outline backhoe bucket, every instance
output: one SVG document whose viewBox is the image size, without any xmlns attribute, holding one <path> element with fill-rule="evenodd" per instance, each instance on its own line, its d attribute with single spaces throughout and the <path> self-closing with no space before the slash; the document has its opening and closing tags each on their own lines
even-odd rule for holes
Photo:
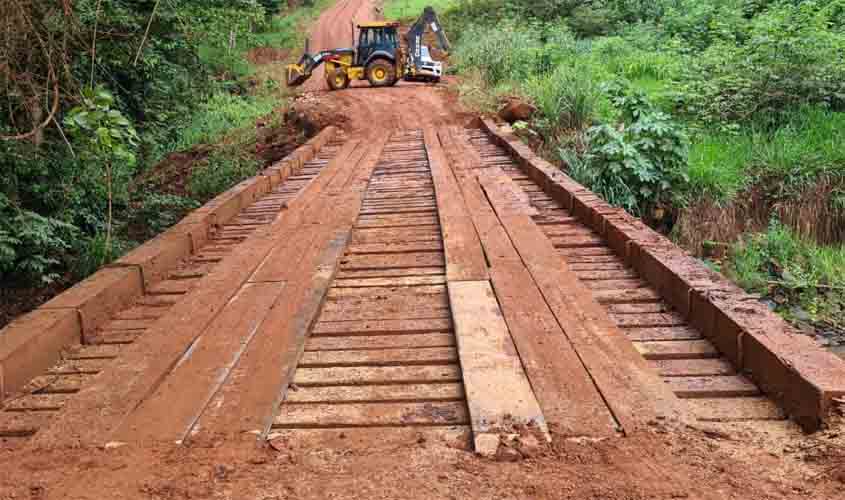
<svg viewBox="0 0 845 500">
<path fill-rule="evenodd" d="M 311 77 L 311 73 L 307 71 L 305 66 L 300 64 L 289 64 L 286 69 L 287 75 L 287 87 L 297 87 L 301 85 Z"/>
</svg>

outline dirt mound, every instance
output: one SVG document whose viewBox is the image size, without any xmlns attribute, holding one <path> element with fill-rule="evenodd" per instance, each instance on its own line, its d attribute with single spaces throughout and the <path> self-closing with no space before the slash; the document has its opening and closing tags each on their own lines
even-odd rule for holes
<svg viewBox="0 0 845 500">
<path fill-rule="evenodd" d="M 537 111 L 536 107 L 529 103 L 519 98 L 508 98 L 501 109 L 499 110 L 498 115 L 501 119 L 509 123 L 513 123 L 517 121 L 526 121 Z"/>
<path fill-rule="evenodd" d="M 350 110 L 335 101 L 324 98 L 325 94 L 306 92 L 297 97 L 286 117 L 287 121 L 294 123 L 308 135 L 313 135 L 330 124 L 342 128 L 349 122 L 349 114 Z"/>
</svg>

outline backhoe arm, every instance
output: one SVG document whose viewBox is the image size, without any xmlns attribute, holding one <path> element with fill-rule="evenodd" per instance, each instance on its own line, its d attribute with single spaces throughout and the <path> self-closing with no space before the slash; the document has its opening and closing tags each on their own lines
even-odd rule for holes
<svg viewBox="0 0 845 500">
<path fill-rule="evenodd" d="M 451 47 L 436 13 L 432 7 L 426 7 L 420 17 L 411 27 L 405 37 L 409 53 L 415 66 L 421 65 L 421 57 L 422 38 L 428 26 L 436 34 L 440 48 L 444 51 L 448 52 Z"/>
<path fill-rule="evenodd" d="M 327 60 L 335 59 L 339 50 L 337 49 L 322 51 L 314 55 L 308 54 L 308 43 L 306 40 L 306 49 L 304 53 L 297 64 L 291 64 L 287 66 L 287 86 L 292 87 L 299 86 L 306 82 L 312 75 L 314 70 Z"/>
</svg>

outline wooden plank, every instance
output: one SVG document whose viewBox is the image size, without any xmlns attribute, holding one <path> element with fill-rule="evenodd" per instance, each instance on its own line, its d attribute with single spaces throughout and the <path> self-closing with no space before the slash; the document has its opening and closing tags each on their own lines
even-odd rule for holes
<svg viewBox="0 0 845 500">
<path fill-rule="evenodd" d="M 664 379 L 665 383 L 679 398 L 691 398 L 746 397 L 760 395 L 760 390 L 748 379 L 740 375 L 731 375 L 727 376 L 689 377 L 674 377 Z"/>
<path fill-rule="evenodd" d="M 66 355 L 66 359 L 76 360 L 87 359 L 115 359 L 120 353 L 121 347 L 116 345 L 91 346 L 87 345 L 73 347 Z"/>
<path fill-rule="evenodd" d="M 736 370 L 730 362 L 723 358 L 719 359 L 712 359 L 658 360 L 650 362 L 651 366 L 655 368 L 661 376 L 666 377 L 691 376 L 708 376 L 731 375 L 736 374 Z"/>
<path fill-rule="evenodd" d="M 320 403 L 359 402 L 436 401 L 460 401 L 465 397 L 462 385 L 458 383 L 439 383 L 437 384 L 404 384 L 382 385 L 351 386 L 309 387 L 299 387 L 287 393 L 286 403 Z"/>
<path fill-rule="evenodd" d="M 310 337 L 306 344 L 305 351 L 365 349 L 398 348 L 450 347 L 456 346 L 454 336 L 450 333 L 430 333 L 428 334 L 388 335 L 368 336 L 320 337 Z"/>
<path fill-rule="evenodd" d="M 449 317 L 440 319 L 423 319 L 411 320 L 407 319 L 387 320 L 376 320 L 325 322 L 319 322 L 315 324 L 311 332 L 312 336 L 354 335 L 411 334 L 445 332 L 451 331 L 453 325 Z"/>
<path fill-rule="evenodd" d="M 639 278 L 639 275 L 634 271 L 629 269 L 623 270 L 607 270 L 597 269 L 591 270 L 589 269 L 585 270 L 573 270 L 581 280 L 633 280 Z M 571 266 L 571 261 L 569 261 Z"/>
<path fill-rule="evenodd" d="M 334 279 L 332 290 L 337 290 L 368 287 L 375 287 L 379 288 L 384 287 L 421 286 L 425 286 L 445 284 L 446 280 L 445 275 L 436 275 L 432 276 L 420 276 L 384 278 Z"/>
<path fill-rule="evenodd" d="M 584 285 L 593 291 L 610 291 L 619 292 L 629 290 L 643 289 L 649 287 L 647 283 L 639 279 L 623 279 L 621 280 L 585 280 Z"/>
<path fill-rule="evenodd" d="M 719 357 L 719 353 L 710 341 L 706 340 L 673 340 L 671 341 L 647 342 L 635 342 L 634 345 L 639 352 L 648 360 L 689 359 L 694 359 L 715 358 Z"/>
<path fill-rule="evenodd" d="M 395 254 L 345 255 L 341 262 L 341 267 L 344 271 L 355 270 L 371 270 L 426 267 L 443 267 L 445 264 L 444 255 L 440 253 L 420 252 L 413 253 Z"/>
<path fill-rule="evenodd" d="M 665 327 L 682 326 L 686 325 L 686 319 L 681 315 L 677 313 L 646 313 L 644 314 L 611 314 L 611 318 L 622 328 L 635 327 L 639 328 L 650 327 Z"/>
<path fill-rule="evenodd" d="M 353 245 L 385 243 L 397 242 L 404 243 L 431 241 L 440 241 L 441 236 L 440 229 L 435 226 L 428 228 L 415 228 L 414 231 L 408 231 L 397 229 L 384 229 L 356 228 L 353 234 L 352 241 Z"/>
<path fill-rule="evenodd" d="M 383 278 L 399 277 L 400 278 L 407 277 L 430 276 L 445 276 L 445 267 L 428 267 L 426 268 L 400 268 L 365 270 L 339 270 L 336 276 L 339 279 Z"/>
<path fill-rule="evenodd" d="M 358 244 L 352 245 L 347 249 L 347 253 L 352 254 L 374 254 L 397 253 L 432 252 L 438 252 L 443 250 L 443 244 L 439 241 L 421 241 L 419 242 L 398 242 L 380 243 Z"/>
<path fill-rule="evenodd" d="M 449 317 L 449 307 L 444 297 L 430 296 L 431 300 L 410 300 L 401 296 L 398 300 L 384 300 L 377 304 L 369 304 L 365 301 L 357 304 L 350 304 L 346 301 L 342 302 L 327 302 L 320 316 L 320 320 L 328 322 L 372 320 L 415 319 L 441 319 Z"/>
<path fill-rule="evenodd" d="M 445 283 L 436 285 L 402 286 L 384 286 L 380 287 L 376 286 L 364 287 L 331 287 L 326 299 L 333 301 L 355 300 L 366 298 L 371 300 L 376 299 L 381 296 L 406 297 L 414 297 L 436 295 L 445 295 L 446 291 Z"/>
<path fill-rule="evenodd" d="M 457 353 L 454 348 L 431 348 L 389 349 L 359 350 L 306 351 L 300 359 L 297 367 L 304 368 L 311 368 L 325 366 L 400 366 L 446 364 L 458 363 Z"/>
<path fill-rule="evenodd" d="M 117 441 L 150 440 L 179 441 L 183 440 L 208 403 L 223 383 L 268 314 L 273 304 L 282 293 L 285 282 L 246 284 L 232 299 L 213 323 L 195 342 L 169 374 L 168 382 L 162 385 L 149 397 L 122 423 L 114 434 Z"/>
<path fill-rule="evenodd" d="M 617 289 L 591 290 L 595 300 L 602 304 L 627 303 L 642 303 L 660 301 L 661 297 L 655 290 L 645 287 L 641 287 L 633 289 Z"/>
<path fill-rule="evenodd" d="M 299 386 L 359 385 L 395 384 L 400 383 L 434 383 L 457 382 L 461 381 L 461 371 L 459 365 L 436 365 L 434 366 L 378 367 L 344 367 L 322 368 L 307 368 L 297 369 L 294 375 L 294 383 Z"/>
<path fill-rule="evenodd" d="M 766 397 L 745 397 L 741 398 L 691 399 L 688 403 L 699 420 L 703 421 L 728 422 L 755 420 L 782 420 L 786 418 L 783 411 L 771 400 Z"/>
<path fill-rule="evenodd" d="M 434 425 L 461 425 L 469 422 L 466 406 L 463 402 L 429 402 L 425 403 L 358 403 L 338 405 L 334 404 L 309 404 L 303 405 L 285 404 L 272 424 L 274 428 L 356 427 Z"/>
<path fill-rule="evenodd" d="M 433 293 L 403 293 L 398 289 L 396 293 L 351 295 L 335 296 L 324 304 L 320 317 L 320 321 L 336 321 L 335 317 L 343 317 L 342 320 L 359 319 L 383 319 L 388 316 L 379 316 L 383 313 L 397 314 L 403 311 L 423 311 L 448 310 L 448 301 L 445 291 Z"/>
<path fill-rule="evenodd" d="M 663 313 L 671 311 L 673 308 L 662 302 L 654 302 L 650 303 L 637 303 L 615 304 L 608 304 L 605 308 L 612 314 L 634 314 L 657 313 Z"/>
<path fill-rule="evenodd" d="M 437 199 L 439 217 L 445 251 L 448 281 L 465 280 L 484 280 L 488 278 L 486 261 L 480 241 L 471 220 L 460 189 L 447 161 L 434 128 L 428 127 L 424 131 L 424 138 Z"/>
<path fill-rule="evenodd" d="M 638 328 L 628 328 L 623 331 L 629 339 L 633 341 L 661 341 L 684 340 L 699 340 L 704 338 L 698 330 L 688 326 L 676 326 L 674 327 L 660 327 Z"/>
<path fill-rule="evenodd" d="M 13 411 L 56 411 L 62 409 L 68 400 L 73 395 L 65 393 L 60 393 L 56 394 L 31 394 L 13 399 L 5 403 L 2 411 L 6 412 Z"/>
<path fill-rule="evenodd" d="M 526 372 L 549 426 L 559 435 L 600 437 L 615 436 L 617 424 L 571 344 L 557 322 L 527 270 L 520 263 L 509 266 L 495 265 L 491 268 L 492 282 L 510 332 Z"/>
<path fill-rule="evenodd" d="M 548 438 L 548 431 L 544 416 L 532 390 L 489 282 L 485 281 L 458 281 L 449 283 L 449 295 L 471 421 L 477 451 L 487 454 L 492 451 L 484 444 L 490 434 L 496 436 L 516 432 L 515 426 L 532 426 Z"/>
</svg>

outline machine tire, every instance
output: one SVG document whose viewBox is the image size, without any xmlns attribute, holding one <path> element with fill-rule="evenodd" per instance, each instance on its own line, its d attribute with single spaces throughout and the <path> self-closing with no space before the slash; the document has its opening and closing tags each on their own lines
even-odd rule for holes
<svg viewBox="0 0 845 500">
<path fill-rule="evenodd" d="M 377 87 L 392 86 L 396 81 L 396 70 L 394 65 L 389 61 L 385 59 L 375 59 L 366 66 L 366 76 L 371 86 Z"/>
<path fill-rule="evenodd" d="M 350 82 L 349 77 L 346 71 L 342 68 L 338 68 L 334 70 L 333 74 L 327 77 L 327 82 L 331 90 L 340 90 L 345 89 L 349 86 Z"/>
</svg>

